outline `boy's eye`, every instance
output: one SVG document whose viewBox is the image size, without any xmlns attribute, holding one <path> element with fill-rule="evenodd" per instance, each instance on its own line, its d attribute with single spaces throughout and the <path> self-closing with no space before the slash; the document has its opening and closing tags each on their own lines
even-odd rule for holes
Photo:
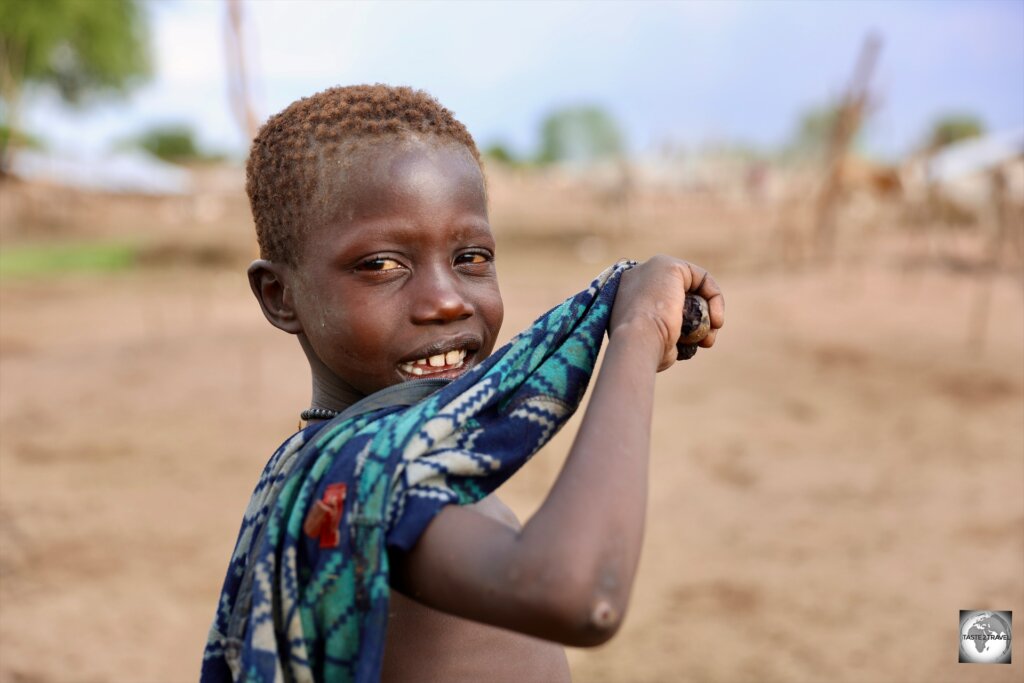
<svg viewBox="0 0 1024 683">
<path fill-rule="evenodd" d="M 382 272 L 397 269 L 403 267 L 400 263 L 394 259 L 383 257 L 376 257 L 364 261 L 358 266 L 358 270 Z"/>
<path fill-rule="evenodd" d="M 493 257 L 489 254 L 481 252 L 466 252 L 455 257 L 455 265 L 468 264 L 482 264 L 490 261 Z"/>
</svg>

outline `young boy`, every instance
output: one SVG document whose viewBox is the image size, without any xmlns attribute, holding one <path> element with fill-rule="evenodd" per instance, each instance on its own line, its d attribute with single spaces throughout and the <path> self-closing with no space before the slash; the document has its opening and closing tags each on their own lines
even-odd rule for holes
<svg viewBox="0 0 1024 683">
<path fill-rule="evenodd" d="M 450 113 L 424 92 L 378 85 L 334 88 L 297 102 L 269 120 L 254 142 L 248 164 L 248 189 L 262 256 L 249 267 L 250 286 L 271 325 L 296 336 L 312 368 L 312 399 L 303 416 L 310 424 L 275 452 L 248 510 L 204 657 L 203 680 L 567 681 L 570 675 L 561 645 L 598 645 L 616 633 L 625 612 L 642 541 L 654 375 L 676 362 L 685 293 L 696 292 L 709 303 L 711 331 L 699 344 L 710 348 L 725 317 L 722 293 L 706 271 L 684 261 L 659 256 L 631 269 L 621 266 L 578 298 L 539 321 L 533 336 L 488 362 L 503 318 L 481 161 L 471 135 Z M 589 378 L 579 334 L 595 337 L 590 363 L 606 330 L 610 340 L 591 401 L 564 467 L 541 508 L 525 525 L 493 494 L 502 449 L 535 451 L 573 410 Z M 549 343 L 560 365 L 545 377 L 531 364 L 517 385 L 502 367 Z M 484 478 L 463 484 L 446 480 L 455 470 Z M 583 321 L 567 332 L 556 324 L 571 313 Z M 385 461 L 397 465 L 364 485 Z M 424 484 L 408 484 L 417 464 Z M 404 433 L 401 447 L 379 449 Z M 368 513 L 378 502 L 387 522 Z M 433 402 L 420 423 L 406 424 Z M 395 496 L 407 484 L 417 495 Z M 325 473 L 346 466 L 346 476 Z M 409 442 L 423 443 L 414 456 Z"/>
</svg>

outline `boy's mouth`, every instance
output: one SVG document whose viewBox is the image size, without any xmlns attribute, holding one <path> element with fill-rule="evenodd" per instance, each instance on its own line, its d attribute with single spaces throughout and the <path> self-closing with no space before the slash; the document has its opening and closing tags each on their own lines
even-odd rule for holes
<svg viewBox="0 0 1024 683">
<path fill-rule="evenodd" d="M 467 350 L 463 348 L 433 355 L 410 362 L 399 363 L 399 369 L 405 373 L 416 376 L 422 376 L 433 375 L 458 369 L 463 367 L 467 354 Z"/>
<path fill-rule="evenodd" d="M 432 377 L 453 379 L 467 370 L 481 345 L 481 340 L 475 335 L 467 334 L 445 340 L 438 340 L 417 350 L 398 363 L 398 370 L 404 376 L 409 378 Z"/>
</svg>

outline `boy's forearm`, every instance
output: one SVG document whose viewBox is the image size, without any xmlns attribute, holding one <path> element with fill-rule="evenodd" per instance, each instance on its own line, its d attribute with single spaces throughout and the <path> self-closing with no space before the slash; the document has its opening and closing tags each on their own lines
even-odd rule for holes
<svg viewBox="0 0 1024 683">
<path fill-rule="evenodd" d="M 539 511 L 518 531 L 464 507 L 450 506 L 438 513 L 410 555 L 396 557 L 394 584 L 419 601 L 452 614 L 575 646 L 599 645 L 614 634 L 625 611 L 641 546 L 646 501 L 647 471 L 654 378 L 661 350 L 649 328 L 618 325 L 607 350 L 584 419 L 563 469 Z"/>
<path fill-rule="evenodd" d="M 648 460 L 655 374 L 661 352 L 659 340 L 641 323 L 618 327 L 608 346 L 583 422 L 564 467 L 543 506 L 521 531 L 525 562 L 542 558 L 546 569 L 540 570 L 556 584 L 564 583 L 585 595 L 582 600 L 599 612 L 606 607 L 617 622 L 626 605 L 641 547 L 646 504 Z M 588 616 L 600 620 L 599 613 Z"/>
</svg>

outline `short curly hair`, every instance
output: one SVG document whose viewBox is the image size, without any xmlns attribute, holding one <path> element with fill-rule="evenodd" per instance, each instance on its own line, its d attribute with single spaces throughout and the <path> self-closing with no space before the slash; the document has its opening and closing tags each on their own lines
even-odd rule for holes
<svg viewBox="0 0 1024 683">
<path fill-rule="evenodd" d="M 263 125 L 252 144 L 246 170 L 246 186 L 254 219 L 261 257 L 273 261 L 295 265 L 300 240 L 321 195 L 320 183 L 324 160 L 341 151 L 342 145 L 364 139 L 419 134 L 430 135 L 466 146 L 482 169 L 480 156 L 473 138 L 462 123 L 433 97 L 422 90 L 378 84 L 334 87 L 294 102 Z"/>
</svg>

